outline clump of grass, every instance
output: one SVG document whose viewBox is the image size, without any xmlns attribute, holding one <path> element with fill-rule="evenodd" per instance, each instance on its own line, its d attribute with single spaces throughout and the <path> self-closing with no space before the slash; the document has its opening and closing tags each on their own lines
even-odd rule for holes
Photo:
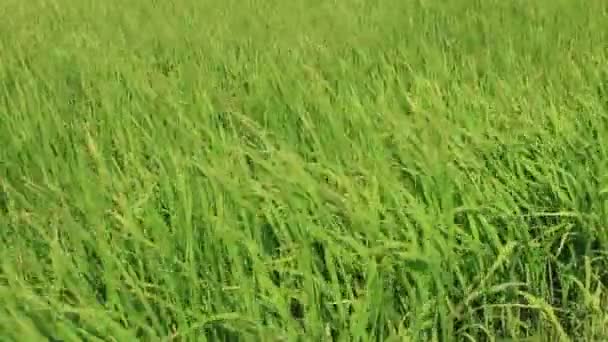
<svg viewBox="0 0 608 342">
<path fill-rule="evenodd" d="M 608 338 L 607 176 L 608 56 L 606 52 L 606 2 L 588 2 L 454 1 L 449 3 L 349 1 L 332 5 L 317 1 L 177 2 L 11 1 L 0 16 L 0 239 L 0 335 L 3 340 L 160 340 L 175 341 L 258 340 L 553 341 L 602 340 Z"/>
</svg>

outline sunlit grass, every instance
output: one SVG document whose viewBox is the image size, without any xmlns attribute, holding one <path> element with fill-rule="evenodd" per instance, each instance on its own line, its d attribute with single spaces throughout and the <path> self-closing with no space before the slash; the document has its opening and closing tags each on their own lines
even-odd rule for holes
<svg viewBox="0 0 608 342">
<path fill-rule="evenodd" d="M 0 341 L 42 341 L 52 338 L 68 341 L 217 341 L 221 340 L 288 341 L 600 341 L 608 339 L 608 89 L 608 1 L 536 1 L 288 1 L 23 1 L 9 0 L 0 16 Z"/>
</svg>

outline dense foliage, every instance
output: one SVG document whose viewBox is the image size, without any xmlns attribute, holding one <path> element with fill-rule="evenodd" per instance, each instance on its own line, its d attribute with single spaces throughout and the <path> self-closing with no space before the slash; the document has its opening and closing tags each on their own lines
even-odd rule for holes
<svg viewBox="0 0 608 342">
<path fill-rule="evenodd" d="M 384 341 L 608 341 L 608 18 L 608 1 L 431 0 L 290 0 L 158 1 L 4 0 L 0 16 L 0 341 L 40 341 L 51 338 L 67 341 Z"/>
</svg>

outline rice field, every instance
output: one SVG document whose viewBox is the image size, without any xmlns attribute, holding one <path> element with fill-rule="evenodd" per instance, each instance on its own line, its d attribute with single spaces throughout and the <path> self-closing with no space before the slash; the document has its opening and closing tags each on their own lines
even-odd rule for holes
<svg viewBox="0 0 608 342">
<path fill-rule="evenodd" d="M 608 2 L 600 0 L 451 0 L 346 0 L 104 1 L 82 0 L 5 0 L 0 8 L 0 341 L 608 341 Z"/>
</svg>

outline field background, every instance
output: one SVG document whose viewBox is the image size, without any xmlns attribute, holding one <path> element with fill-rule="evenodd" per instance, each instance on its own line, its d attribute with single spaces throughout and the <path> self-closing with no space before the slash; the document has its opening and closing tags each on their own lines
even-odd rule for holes
<svg viewBox="0 0 608 342">
<path fill-rule="evenodd" d="M 608 1 L 422 0 L 289 0 L 160 1 L 4 0 L 0 8 L 0 341 L 238 341 L 608 341 Z"/>
</svg>

